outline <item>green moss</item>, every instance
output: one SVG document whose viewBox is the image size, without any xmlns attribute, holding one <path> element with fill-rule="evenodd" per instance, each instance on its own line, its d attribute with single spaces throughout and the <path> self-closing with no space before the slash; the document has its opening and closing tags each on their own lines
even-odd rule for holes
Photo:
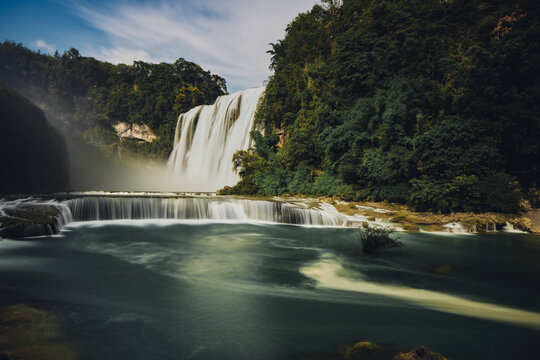
<svg viewBox="0 0 540 360">
<path fill-rule="evenodd" d="M 0 355 L 4 355 L 9 359 L 52 360 L 73 360 L 77 359 L 76 353 L 67 345 L 60 332 L 57 324 L 54 319 L 45 312 L 22 304 L 17 304 L 0 308 Z"/>
</svg>

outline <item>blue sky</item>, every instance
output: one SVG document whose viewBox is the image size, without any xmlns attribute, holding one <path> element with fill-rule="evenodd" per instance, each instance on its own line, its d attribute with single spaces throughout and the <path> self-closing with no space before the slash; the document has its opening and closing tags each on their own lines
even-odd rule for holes
<svg viewBox="0 0 540 360">
<path fill-rule="evenodd" d="M 52 53 L 57 49 L 60 53 L 72 47 L 77 48 L 83 56 L 92 56 L 98 59 L 115 63 L 130 63 L 135 60 L 158 62 L 171 62 L 181 57 L 199 64 L 204 68 L 225 77 L 230 92 L 261 85 L 270 74 L 269 67 L 268 43 L 283 39 L 285 26 L 299 13 L 310 9 L 318 0 L 159 0 L 155 1 L 101 0 L 0 0 L 0 40 L 10 40 L 22 43 L 31 49 Z"/>
</svg>

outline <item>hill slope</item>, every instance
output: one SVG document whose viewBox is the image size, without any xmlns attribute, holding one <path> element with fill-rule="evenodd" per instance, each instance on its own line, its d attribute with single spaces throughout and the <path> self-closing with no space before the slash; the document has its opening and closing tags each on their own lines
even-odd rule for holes
<svg viewBox="0 0 540 360">
<path fill-rule="evenodd" d="M 42 108 L 51 122 L 67 136 L 99 148 L 110 158 L 117 159 L 128 153 L 138 153 L 144 157 L 159 160 L 166 159 L 172 150 L 172 143 L 178 115 L 197 105 L 213 103 L 217 97 L 227 92 L 224 79 L 203 69 L 198 65 L 181 58 L 171 64 L 165 63 L 156 64 L 137 61 L 130 65 L 121 64 L 117 65 L 82 56 L 74 47 L 63 53 L 52 56 L 33 51 L 13 42 L 5 41 L 0 44 L 0 80 L 20 92 Z M 127 127 L 133 124 L 146 126 L 159 137 L 153 142 L 121 140 L 113 128 L 117 123 Z"/>
<path fill-rule="evenodd" d="M 518 211 L 520 195 L 534 194 L 540 174 L 540 70 L 540 35 L 538 1 L 422 0 L 327 0 L 308 12 L 300 15 L 288 26 L 285 38 L 271 45 L 273 75 L 269 79 L 265 96 L 258 112 L 258 121 L 266 130 L 264 134 L 254 133 L 254 151 L 237 153 L 234 163 L 243 178 L 237 186 L 224 192 L 275 195 L 287 193 L 332 196 L 353 200 L 386 200 L 407 203 L 415 210 L 456 211 Z"/>
</svg>

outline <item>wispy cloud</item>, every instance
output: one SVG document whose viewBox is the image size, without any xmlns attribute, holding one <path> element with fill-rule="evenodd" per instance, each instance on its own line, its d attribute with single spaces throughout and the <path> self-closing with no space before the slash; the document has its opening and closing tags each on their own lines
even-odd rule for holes
<svg viewBox="0 0 540 360">
<path fill-rule="evenodd" d="M 43 40 L 37 40 L 33 42 L 32 41 L 31 45 L 39 49 L 48 51 L 49 52 L 53 52 L 56 50 L 56 46 L 53 44 L 49 44 Z"/>
<path fill-rule="evenodd" d="M 125 48 L 121 47 L 113 48 L 100 47 L 100 48 L 97 54 L 100 59 L 106 61 L 117 64 L 119 63 L 130 64 L 135 60 L 139 60 L 147 62 L 157 62 L 155 58 L 154 60 L 146 51 L 142 50 L 137 50 L 129 48 Z M 96 57 L 96 53 L 94 53 L 89 55 Z"/>
<path fill-rule="evenodd" d="M 94 27 L 107 35 L 109 43 L 99 47 L 90 47 L 81 50 L 90 55 L 107 61 L 130 63 L 134 60 L 155 61 L 173 61 L 180 57 L 199 63 L 203 67 L 221 75 L 227 79 L 230 90 L 236 90 L 246 87 L 261 85 L 270 73 L 268 69 L 269 57 L 266 51 L 270 42 L 274 42 L 283 37 L 285 27 L 299 13 L 310 9 L 318 0 L 227 0 L 208 0 L 204 1 L 190 0 L 179 1 L 165 0 L 158 3 L 143 3 L 135 4 L 123 2 L 107 6 L 102 4 L 98 7 L 88 2 L 76 4 L 77 14 Z"/>
</svg>

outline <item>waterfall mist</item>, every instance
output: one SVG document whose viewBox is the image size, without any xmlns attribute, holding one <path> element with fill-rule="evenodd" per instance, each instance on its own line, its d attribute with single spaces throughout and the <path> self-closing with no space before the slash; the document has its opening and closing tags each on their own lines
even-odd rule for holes
<svg viewBox="0 0 540 360">
<path fill-rule="evenodd" d="M 44 102 L 44 93 L 27 94 L 45 113 L 47 118 L 66 137 L 70 164 L 70 189 L 74 191 L 102 190 L 109 191 L 154 191 L 213 192 L 223 187 L 235 185 L 239 179 L 232 167 L 232 157 L 237 150 L 245 150 L 251 145 L 250 132 L 253 128 L 256 108 L 265 88 L 261 86 L 218 97 L 214 104 L 198 106 L 179 116 L 176 129 L 173 150 L 167 163 L 159 164 L 140 159 L 131 158 L 127 161 L 108 158 L 99 148 L 88 143 L 83 139 L 80 130 L 72 120 L 68 120 L 70 111 L 61 107 Z"/>
<path fill-rule="evenodd" d="M 66 136 L 70 161 L 71 189 L 77 191 L 96 190 L 119 191 L 167 191 L 165 183 L 166 171 L 165 165 L 153 164 L 146 161 L 131 159 L 128 161 L 115 161 L 108 158 L 97 148 L 71 136 Z"/>
<path fill-rule="evenodd" d="M 151 163 L 142 159 L 138 160 L 132 159 L 127 160 L 113 159 L 105 155 L 99 147 L 91 144 L 84 139 L 83 132 L 84 128 L 72 117 L 72 108 L 47 101 L 48 93 L 33 87 L 31 92 L 21 91 L 25 96 L 45 112 L 47 120 L 65 137 L 69 159 L 70 190 L 75 191 L 103 190 L 110 191 L 166 191 L 166 164 Z M 24 85 L 20 85 L 15 87 L 19 89 Z"/>
</svg>

